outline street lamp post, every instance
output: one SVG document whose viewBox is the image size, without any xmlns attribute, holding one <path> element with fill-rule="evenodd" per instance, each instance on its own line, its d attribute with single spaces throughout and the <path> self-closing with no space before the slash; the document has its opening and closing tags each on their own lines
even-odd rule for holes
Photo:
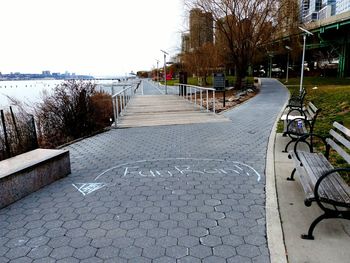
<svg viewBox="0 0 350 263">
<path fill-rule="evenodd" d="M 156 59 L 157 65 L 156 74 L 158 84 L 159 82 L 159 61 L 160 60 Z"/>
<path fill-rule="evenodd" d="M 286 77 L 286 81 L 284 82 L 288 83 L 289 73 L 289 62 L 290 52 L 292 49 L 291 47 L 287 46 L 284 47 L 288 50 L 287 57 L 287 62 Z"/>
<path fill-rule="evenodd" d="M 162 50 L 159 51 L 163 52 L 164 56 L 164 73 L 165 89 L 165 94 L 167 94 L 167 86 L 166 71 L 166 55 L 169 55 L 166 51 Z"/>
<path fill-rule="evenodd" d="M 298 28 L 304 32 L 303 37 L 303 47 L 302 60 L 301 71 L 300 86 L 300 90 L 299 91 L 301 95 L 303 83 L 304 71 L 305 52 L 306 46 L 306 36 L 308 35 L 312 35 L 314 34 L 309 31 L 301 27 Z"/>
<path fill-rule="evenodd" d="M 267 51 L 267 52 L 269 59 L 269 66 L 268 75 L 267 75 L 270 79 L 272 76 L 272 60 L 274 53 L 271 51 Z"/>
</svg>

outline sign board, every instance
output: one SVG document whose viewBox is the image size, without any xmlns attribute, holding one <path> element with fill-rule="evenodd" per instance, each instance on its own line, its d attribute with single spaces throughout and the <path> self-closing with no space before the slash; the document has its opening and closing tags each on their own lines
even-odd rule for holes
<svg viewBox="0 0 350 263">
<path fill-rule="evenodd" d="M 223 73 L 214 73 L 213 76 L 213 87 L 217 90 L 224 90 L 225 88 L 225 74 Z"/>
</svg>

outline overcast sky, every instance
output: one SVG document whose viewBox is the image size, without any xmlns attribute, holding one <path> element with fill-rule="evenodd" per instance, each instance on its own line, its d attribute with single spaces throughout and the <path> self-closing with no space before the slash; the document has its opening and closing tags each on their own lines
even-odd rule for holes
<svg viewBox="0 0 350 263">
<path fill-rule="evenodd" d="M 148 70 L 156 65 L 156 59 L 163 61 L 163 56 L 159 49 L 167 50 L 171 55 L 175 55 L 180 48 L 181 38 L 181 32 L 186 30 L 183 0 L 0 0 L 0 24 L 1 28 L 0 55 L 0 72 L 5 73 L 15 72 L 30 73 L 39 73 L 43 70 L 49 70 L 53 72 L 74 72 L 78 74 L 107 75 L 123 75 L 131 71 Z"/>
</svg>

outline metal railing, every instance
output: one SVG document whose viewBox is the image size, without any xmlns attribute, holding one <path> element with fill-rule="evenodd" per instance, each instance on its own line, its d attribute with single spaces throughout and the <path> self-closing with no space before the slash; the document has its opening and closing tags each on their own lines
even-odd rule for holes
<svg viewBox="0 0 350 263">
<path fill-rule="evenodd" d="M 114 119 L 114 126 L 116 129 L 118 122 L 119 118 L 123 115 L 127 107 L 127 105 L 134 96 L 141 83 L 141 81 L 139 81 L 139 82 L 119 84 L 114 84 L 113 87 L 120 87 L 120 86 L 124 87 L 124 88 L 112 96 L 112 100 Z"/>
<path fill-rule="evenodd" d="M 214 114 L 216 110 L 215 106 L 216 106 L 215 100 L 216 102 L 215 95 L 216 89 L 212 88 L 208 88 L 197 86 L 185 84 L 175 84 L 178 86 L 179 90 L 179 96 L 183 96 L 184 98 L 189 100 L 194 103 L 195 110 L 199 106 L 202 111 L 203 107 L 203 93 L 205 93 L 206 102 L 206 106 L 205 108 L 208 113 L 210 111 L 209 106 L 209 93 L 211 90 L 212 96 L 212 102 L 213 106 L 212 110 Z M 197 95 L 199 92 L 199 103 L 197 103 Z M 194 93 L 194 97 L 193 99 L 193 95 Z"/>
</svg>

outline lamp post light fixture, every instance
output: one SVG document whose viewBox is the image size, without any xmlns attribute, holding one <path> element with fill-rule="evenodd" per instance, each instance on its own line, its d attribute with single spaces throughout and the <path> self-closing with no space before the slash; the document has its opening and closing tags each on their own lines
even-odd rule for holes
<svg viewBox="0 0 350 263">
<path fill-rule="evenodd" d="M 169 55 L 166 51 L 162 50 L 159 51 L 163 52 L 164 56 L 164 73 L 165 89 L 165 94 L 167 94 L 167 86 L 166 71 L 166 55 Z"/>
<path fill-rule="evenodd" d="M 302 60 L 301 71 L 300 86 L 300 90 L 299 91 L 301 95 L 303 83 L 304 71 L 305 56 L 306 42 L 306 36 L 309 35 L 314 35 L 311 32 L 301 27 L 298 28 L 304 32 L 303 37 L 303 47 Z"/>
<path fill-rule="evenodd" d="M 284 47 L 288 50 L 287 57 L 287 64 L 286 75 L 286 79 L 285 83 L 288 83 L 289 73 L 289 62 L 290 52 L 292 49 L 291 47 L 287 46 Z"/>
</svg>

